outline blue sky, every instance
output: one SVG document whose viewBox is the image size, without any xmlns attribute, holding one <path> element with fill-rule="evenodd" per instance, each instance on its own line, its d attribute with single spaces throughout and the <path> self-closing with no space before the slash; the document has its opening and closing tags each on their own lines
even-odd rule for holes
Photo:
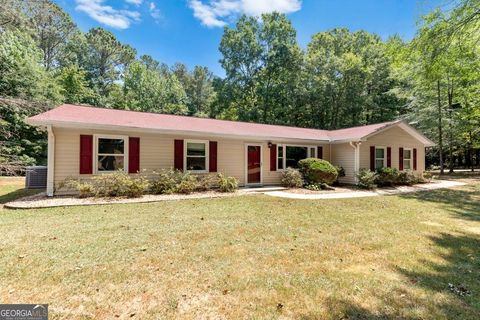
<svg viewBox="0 0 480 320">
<path fill-rule="evenodd" d="M 233 26 L 236 18 L 241 14 L 255 15 L 274 10 L 286 13 L 296 29 L 299 43 L 304 49 L 314 33 L 337 27 L 346 27 L 353 31 L 361 29 L 376 33 L 384 38 L 397 33 L 407 41 L 414 36 L 417 22 L 420 16 L 440 4 L 442 0 L 226 0 L 54 0 L 69 13 L 82 31 L 88 31 L 91 27 L 101 26 L 113 32 L 119 40 L 136 48 L 139 55 L 148 54 L 160 61 L 171 65 L 176 62 L 183 62 L 190 68 L 196 65 L 206 66 L 217 75 L 223 76 L 224 72 L 218 62 L 220 55 L 218 49 L 224 26 Z"/>
</svg>

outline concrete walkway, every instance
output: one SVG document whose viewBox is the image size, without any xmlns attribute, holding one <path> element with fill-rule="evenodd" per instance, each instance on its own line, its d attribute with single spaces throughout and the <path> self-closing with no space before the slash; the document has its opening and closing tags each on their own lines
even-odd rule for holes
<svg viewBox="0 0 480 320">
<path fill-rule="evenodd" d="M 337 199 L 354 198 L 369 197 L 387 195 L 393 195 L 420 191 L 424 191 L 461 186 L 467 184 L 463 182 L 440 180 L 435 182 L 425 184 L 421 184 L 413 186 L 403 186 L 385 189 L 381 189 L 370 191 L 363 191 L 337 192 L 332 191 L 330 194 L 329 192 L 314 194 L 309 194 L 293 193 L 286 191 L 274 191 L 264 192 L 264 194 L 271 196 L 284 198 L 295 199 L 315 200 L 326 199 Z"/>
</svg>

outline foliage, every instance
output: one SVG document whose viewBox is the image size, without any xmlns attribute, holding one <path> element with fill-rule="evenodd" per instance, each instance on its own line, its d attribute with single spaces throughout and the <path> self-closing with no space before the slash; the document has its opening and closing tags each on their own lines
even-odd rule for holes
<svg viewBox="0 0 480 320">
<path fill-rule="evenodd" d="M 149 187 L 149 181 L 143 177 L 133 177 L 122 171 L 98 175 L 88 181 L 84 181 L 76 179 L 67 179 L 59 185 L 59 189 L 74 189 L 78 191 L 81 197 L 87 197 L 91 196 L 100 197 L 123 197 L 132 198 L 139 197 L 146 193 Z"/>
<path fill-rule="evenodd" d="M 299 188 L 303 186 L 304 182 L 303 177 L 299 170 L 292 168 L 287 168 L 282 172 L 281 177 L 281 185 L 285 187 L 292 188 Z"/>
<path fill-rule="evenodd" d="M 408 171 L 403 171 L 399 173 L 397 178 L 398 179 L 394 182 L 399 185 L 406 185 L 410 186 L 415 184 L 422 183 L 423 181 L 422 177 L 417 177 L 412 171 L 406 170 Z"/>
<path fill-rule="evenodd" d="M 181 174 L 181 179 L 176 187 L 176 193 L 186 194 L 190 194 L 198 189 L 198 177 L 188 172 Z"/>
<path fill-rule="evenodd" d="M 152 172 L 152 177 L 150 185 L 150 189 L 153 194 L 171 194 L 176 192 L 177 185 L 181 181 L 182 177 L 182 172 L 178 170 L 170 169 L 164 169 Z"/>
<path fill-rule="evenodd" d="M 234 177 L 227 176 L 221 173 L 218 173 L 217 177 L 218 179 L 218 183 L 219 191 L 224 192 L 234 192 L 237 188 L 238 190 L 238 180 Z"/>
<path fill-rule="evenodd" d="M 384 167 L 376 170 L 377 174 L 376 184 L 380 186 L 392 186 L 398 184 L 399 178 L 400 173 L 398 169 L 394 168 Z"/>
<path fill-rule="evenodd" d="M 368 169 L 361 169 L 357 175 L 357 179 L 358 179 L 357 185 L 359 188 L 366 189 L 374 189 L 377 187 L 376 182 L 378 176 L 377 173 Z"/>
<path fill-rule="evenodd" d="M 329 162 L 325 160 L 316 158 L 309 158 L 298 161 L 299 170 L 302 174 L 306 183 L 308 184 L 315 183 L 324 183 L 330 185 L 334 183 L 338 177 L 338 173 L 335 167 Z"/>
</svg>

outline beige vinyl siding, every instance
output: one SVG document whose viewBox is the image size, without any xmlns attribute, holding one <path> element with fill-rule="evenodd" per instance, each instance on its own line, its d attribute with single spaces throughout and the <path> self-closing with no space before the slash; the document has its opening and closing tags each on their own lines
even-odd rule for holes
<svg viewBox="0 0 480 320">
<path fill-rule="evenodd" d="M 416 173 L 421 174 L 425 169 L 425 148 L 423 144 L 417 140 L 404 130 L 397 126 L 381 132 L 367 139 L 367 141 L 362 142 L 360 149 L 360 168 L 370 168 L 370 146 L 391 147 L 391 163 L 393 168 L 399 169 L 399 148 L 417 148 L 417 168 Z M 412 171 L 413 169 L 413 150 L 412 152 Z"/>
<path fill-rule="evenodd" d="M 245 146 L 249 143 L 262 145 L 262 164 L 263 184 L 268 185 L 280 184 L 281 171 L 270 171 L 270 150 L 268 147 L 268 141 L 260 141 L 260 142 L 231 139 L 220 139 L 217 137 L 210 137 L 206 136 L 201 138 L 178 135 L 168 135 L 120 131 L 60 128 L 56 127 L 54 131 L 56 141 L 55 146 L 55 185 L 57 186 L 63 181 L 68 178 L 80 179 L 88 179 L 93 175 L 79 175 L 80 134 L 93 135 L 97 134 L 114 135 L 120 135 L 140 138 L 140 168 L 148 171 L 165 168 L 172 168 L 174 165 L 174 139 L 185 139 L 217 141 L 217 171 L 237 178 L 242 186 L 245 185 L 245 177 L 246 163 Z M 323 145 L 324 149 L 324 158 L 329 157 L 329 145 Z M 282 142 L 272 142 L 275 143 L 282 144 Z M 311 147 L 318 146 L 312 144 Z"/>
<path fill-rule="evenodd" d="M 340 144 L 331 144 L 331 163 L 336 166 L 340 166 L 344 168 L 345 172 L 345 177 L 342 177 L 338 180 L 343 183 L 348 183 L 352 184 L 355 183 L 355 174 L 356 176 L 355 167 L 355 151 L 353 147 L 348 143 L 344 143 Z"/>
</svg>

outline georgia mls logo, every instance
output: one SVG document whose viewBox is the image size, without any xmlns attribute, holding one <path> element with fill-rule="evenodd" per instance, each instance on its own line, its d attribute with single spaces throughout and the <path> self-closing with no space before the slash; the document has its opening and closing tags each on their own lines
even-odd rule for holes
<svg viewBox="0 0 480 320">
<path fill-rule="evenodd" d="M 0 304 L 0 320 L 48 320 L 48 304 Z"/>
</svg>

